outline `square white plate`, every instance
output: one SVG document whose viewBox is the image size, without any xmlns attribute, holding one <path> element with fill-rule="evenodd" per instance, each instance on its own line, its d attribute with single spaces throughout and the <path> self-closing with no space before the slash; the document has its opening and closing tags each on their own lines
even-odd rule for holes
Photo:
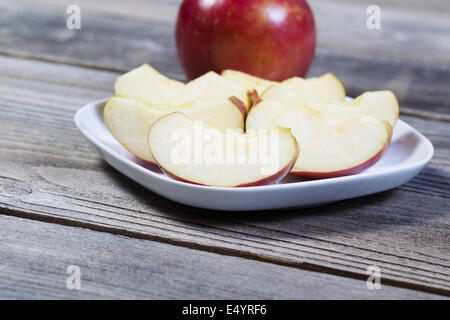
<svg viewBox="0 0 450 320">
<path fill-rule="evenodd" d="M 153 192 L 179 203 L 201 208 L 230 211 L 244 211 L 278 209 L 315 206 L 341 200 L 353 198 L 383 191 L 396 187 L 408 181 L 420 172 L 433 156 L 433 147 L 429 140 L 412 127 L 400 120 L 396 124 L 391 145 L 388 151 L 376 165 L 359 174 L 350 176 L 319 180 L 304 181 L 288 176 L 279 184 L 275 185 L 239 188 L 228 188 L 203 186 L 180 182 L 170 178 L 134 156 L 124 149 L 112 136 L 106 126 L 103 119 L 103 110 L 106 99 L 89 103 L 78 111 L 75 116 L 75 122 L 80 131 L 96 146 L 104 160 L 120 172 Z"/>
</svg>

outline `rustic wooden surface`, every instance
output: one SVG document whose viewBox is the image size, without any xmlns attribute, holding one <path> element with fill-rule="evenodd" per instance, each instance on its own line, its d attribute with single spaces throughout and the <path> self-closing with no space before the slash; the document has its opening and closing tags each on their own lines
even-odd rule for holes
<svg viewBox="0 0 450 320">
<path fill-rule="evenodd" d="M 78 1 L 82 11 L 82 30 L 67 30 L 65 25 L 67 1 L 41 0 L 37 6 L 32 0 L 1 0 L 0 10 L 0 213 L 12 217 L 0 216 L 0 272 L 0 298 L 58 297 L 63 298 L 319 298 L 327 297 L 408 298 L 434 298 L 424 292 L 450 297 L 450 190 L 449 186 L 450 150 L 449 110 L 450 106 L 450 6 L 446 0 L 429 1 L 425 9 L 421 1 L 377 1 L 382 9 L 382 30 L 369 32 L 365 27 L 367 1 L 346 0 L 337 2 L 328 0 L 311 1 L 319 27 L 319 46 L 310 76 L 332 71 L 342 78 L 350 95 L 380 88 L 392 89 L 401 100 L 401 118 L 420 130 L 434 143 L 435 155 L 429 166 L 410 182 L 391 191 L 312 209 L 251 213 L 223 213 L 190 208 L 166 200 L 137 185 L 108 166 L 76 129 L 73 123 L 74 112 L 86 102 L 111 95 L 113 81 L 120 73 L 147 61 L 167 74 L 184 79 L 174 51 L 173 26 L 179 0 Z M 86 271 L 87 289 L 75 292 L 64 288 L 64 265 L 76 260 Z M 366 267 L 375 264 L 382 269 L 383 290 L 366 290 Z M 95 263 L 90 259 L 106 247 L 105 242 L 118 254 L 106 253 Z M 154 278 L 156 271 L 166 267 L 168 272 Z M 253 283 L 239 290 L 241 279 Z M 262 286 L 268 279 L 277 284 L 270 288 Z M 115 269 L 114 278 L 100 272 Z M 131 286 L 140 283 L 142 290 L 133 290 Z M 321 288 L 310 289 L 314 282 L 321 284 Z M 198 278 L 191 276 L 196 269 Z"/>
<path fill-rule="evenodd" d="M 0 288 L 4 288 L 1 298 L 16 299 L 20 298 L 59 299 L 96 299 L 100 298 L 117 299 L 125 298 L 142 299 L 201 299 L 206 297 L 212 299 L 225 299 L 235 296 L 246 299 L 307 299 L 313 297 L 317 299 L 338 299 L 344 296 L 350 299 L 409 299 L 442 299 L 440 296 L 384 285 L 381 290 L 368 291 L 363 282 L 353 279 L 249 260 L 244 258 L 223 255 L 156 242 L 136 239 L 73 227 L 69 227 L 13 217 L 0 216 L 0 226 L 3 231 L 0 238 L 2 245 L 0 249 Z M 66 269 L 71 265 L 80 266 L 80 290 L 68 290 L 66 284 L 69 274 Z"/>
</svg>

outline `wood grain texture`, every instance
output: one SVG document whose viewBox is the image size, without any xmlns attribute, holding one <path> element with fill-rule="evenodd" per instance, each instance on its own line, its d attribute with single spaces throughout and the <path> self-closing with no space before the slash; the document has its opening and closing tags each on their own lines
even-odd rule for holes
<svg viewBox="0 0 450 320">
<path fill-rule="evenodd" d="M 162 243 L 136 239 L 99 232 L 0 215 L 0 242 L 0 299 L 440 299 L 440 296 L 385 285 L 381 281 L 381 290 L 368 290 L 365 281 L 343 278 L 327 274 L 308 271 L 180 247 Z M 67 269 L 69 265 L 79 266 L 81 273 L 81 290 L 67 290 L 66 281 L 68 276 Z"/>
<path fill-rule="evenodd" d="M 420 1 L 377 1 L 376 5 L 380 6 L 382 26 L 381 30 L 371 31 L 366 26 L 368 15 L 366 11 L 369 6 L 375 4 L 370 0 L 347 0 L 338 2 L 330 0 L 311 0 L 310 5 L 314 13 L 318 31 L 318 43 L 320 47 L 326 47 L 351 52 L 357 51 L 377 55 L 395 57 L 417 61 L 450 64 L 450 60 L 446 52 L 450 51 L 450 45 L 447 40 L 450 27 L 450 4 L 445 0 L 439 0 L 427 1 L 426 6 Z M 126 2 L 115 0 L 100 0 L 96 1 L 80 0 L 76 2 L 85 14 L 95 16 L 108 16 L 119 19 L 157 24 L 174 25 L 179 6 L 182 0 L 130 0 Z M 69 0 L 43 0 L 39 2 L 39 7 L 45 7 L 51 9 L 55 13 L 64 12 L 67 7 L 73 3 Z M 24 5 L 37 7 L 35 2 L 31 0 L 5 0 L 8 7 Z M 427 53 L 433 51 L 433 56 Z"/>
<path fill-rule="evenodd" d="M 319 46 L 310 76 L 332 72 L 342 79 L 350 96 L 356 96 L 365 91 L 381 89 L 389 89 L 395 92 L 403 105 L 408 106 L 408 112 L 436 118 L 432 113 L 438 113 L 438 118 L 447 120 L 450 103 L 450 60 L 449 56 L 450 10 L 443 10 L 448 1 L 433 1 L 436 10 L 421 10 L 415 1 L 406 8 L 399 5 L 400 1 L 381 1 L 383 30 L 371 31 L 365 27 L 366 9 L 370 1 L 341 1 L 318 0 L 310 2 L 315 11 L 319 32 Z M 84 0 L 79 3 L 83 14 L 81 30 L 68 30 L 65 25 L 67 1 L 57 1 L 45 0 L 41 6 L 32 5 L 31 1 L 8 1 L 0 5 L 0 53 L 9 55 L 39 59 L 123 72 L 147 61 L 161 71 L 178 79 L 184 79 L 181 68 L 177 60 L 173 36 L 173 25 L 179 1 L 147 1 L 137 0 L 107 5 L 105 1 L 96 2 Z M 133 10 L 134 6 L 140 10 Z"/>
<path fill-rule="evenodd" d="M 386 283 L 450 295 L 450 228 L 449 195 L 450 135 L 447 122 L 408 116 L 402 118 L 431 138 L 436 150 L 436 155 L 429 166 L 415 179 L 395 190 L 318 208 L 300 210 L 253 213 L 221 213 L 186 207 L 162 198 L 137 185 L 112 169 L 101 160 L 95 150 L 77 131 L 72 120 L 75 110 L 88 101 L 111 95 L 113 82 L 117 73 L 15 58 L 0 57 L 0 94 L 3 98 L 0 104 L 0 210 L 5 214 L 55 222 L 168 243 L 299 268 L 308 269 L 363 279 L 368 265 L 380 266 Z"/>
</svg>

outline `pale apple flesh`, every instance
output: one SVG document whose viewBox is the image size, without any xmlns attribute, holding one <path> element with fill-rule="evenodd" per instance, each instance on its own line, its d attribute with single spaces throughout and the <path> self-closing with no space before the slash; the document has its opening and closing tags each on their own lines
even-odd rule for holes
<svg viewBox="0 0 450 320">
<path fill-rule="evenodd" d="M 247 89 L 228 80 L 213 72 L 208 72 L 202 76 L 187 83 L 179 99 L 178 104 L 182 104 L 185 102 L 189 102 L 201 99 L 228 99 L 233 96 L 239 99 L 248 107 Z"/>
<path fill-rule="evenodd" d="M 247 88 L 248 95 L 248 99 L 250 103 L 250 107 L 255 105 L 263 99 L 269 100 L 273 98 L 277 101 L 283 102 L 285 96 L 291 97 L 289 101 L 295 99 L 295 104 L 300 104 L 304 105 L 318 103 L 339 103 L 345 101 L 345 89 L 341 81 L 335 75 L 328 73 L 320 77 L 304 79 L 299 77 L 290 78 L 281 82 L 271 81 L 250 75 L 243 72 L 232 70 L 224 70 L 221 75 L 224 78 L 234 82 L 239 85 Z"/>
<path fill-rule="evenodd" d="M 348 122 L 336 123 L 329 120 L 316 110 L 304 107 L 294 107 L 279 102 L 269 101 L 263 101 L 250 110 L 246 123 L 247 129 L 273 128 L 279 126 L 290 128 L 299 143 L 301 154 L 291 172 L 296 175 L 308 178 L 328 178 L 358 173 L 372 165 L 379 160 L 389 146 L 392 135 L 392 128 L 388 122 L 369 116 L 364 116 Z"/>
<path fill-rule="evenodd" d="M 342 101 L 328 102 L 317 95 L 313 98 L 309 98 L 315 92 L 309 89 L 305 91 L 289 89 L 278 86 L 272 86 L 265 91 L 262 97 L 263 100 L 276 101 L 295 106 L 305 106 L 318 111 L 331 120 L 337 123 L 345 121 L 350 121 L 365 115 L 369 115 L 379 119 L 388 121 L 393 128 L 399 116 L 399 104 L 394 94 L 390 91 L 380 91 L 366 92 L 354 100 L 346 102 Z"/>
<path fill-rule="evenodd" d="M 342 169 L 334 171 L 325 172 L 311 171 L 300 171 L 303 169 L 296 169 L 294 167 L 291 173 L 297 176 L 307 179 L 323 179 L 353 175 L 357 174 L 371 167 L 377 163 L 386 152 L 390 145 L 390 139 L 381 150 L 375 155 L 370 159 L 357 166 L 350 168 L 346 169 Z"/>
<path fill-rule="evenodd" d="M 148 133 L 152 125 L 160 118 L 168 114 L 175 112 L 183 112 L 193 119 L 204 122 L 206 126 L 227 129 L 244 129 L 244 117 L 242 111 L 229 100 L 213 99 L 200 100 L 181 106 L 175 107 L 163 105 L 152 105 L 141 99 L 123 96 L 114 96 L 107 101 L 104 110 L 104 119 L 107 126 L 113 136 L 120 143 L 131 153 L 140 158 L 154 164 L 154 160 L 147 143 Z"/>
<path fill-rule="evenodd" d="M 256 90 L 259 97 L 267 88 L 276 83 L 277 82 L 267 80 L 254 76 L 250 75 L 246 73 L 234 70 L 224 70 L 221 74 L 222 77 L 228 80 L 232 81 L 241 86 L 246 88 L 250 91 Z"/>
<path fill-rule="evenodd" d="M 297 106 L 305 106 L 310 107 L 317 104 L 330 103 L 340 103 L 344 102 L 346 95 L 344 87 L 340 80 L 331 73 L 329 73 L 317 78 L 310 78 L 306 79 L 295 77 L 273 85 L 266 89 L 261 96 L 261 100 L 270 100 L 277 101 Z"/>
<path fill-rule="evenodd" d="M 222 130 L 214 128 L 206 128 L 202 123 L 194 121 L 182 113 L 174 113 L 161 118 L 153 125 L 148 136 L 148 145 L 156 162 L 164 172 L 177 180 L 201 185 L 223 187 L 239 187 L 272 184 L 279 182 L 292 168 L 298 156 L 299 149 L 296 140 L 287 128 L 277 128 L 273 130 L 264 130 L 257 133 L 246 134 L 229 130 Z"/>
<path fill-rule="evenodd" d="M 148 65 L 145 64 L 119 77 L 116 81 L 115 86 L 115 94 L 140 98 L 153 105 L 157 105 L 178 106 L 188 104 L 198 100 L 213 99 L 228 99 L 233 96 L 240 100 L 247 109 L 249 104 L 247 94 L 247 89 L 239 85 L 232 81 L 228 80 L 213 72 L 209 72 L 204 75 L 185 84 L 175 80 L 170 79 L 160 73 Z"/>
<path fill-rule="evenodd" d="M 178 98 L 182 93 L 184 89 L 184 83 L 170 79 L 159 72 L 147 64 L 145 64 L 124 74 L 117 78 L 115 85 L 115 94 L 118 95 L 132 96 L 140 98 L 152 104 L 173 105 L 178 105 Z"/>
<path fill-rule="evenodd" d="M 332 111 L 324 108 L 331 106 L 318 106 L 317 110 L 327 114 L 327 115 L 339 117 L 339 113 L 344 110 L 346 111 L 345 118 L 350 120 L 352 113 L 354 117 L 365 115 L 370 115 L 382 120 L 388 121 L 392 127 L 394 127 L 399 117 L 399 104 L 397 99 L 393 92 L 385 90 L 386 91 L 377 91 L 367 92 L 361 95 L 354 100 L 349 102 L 345 102 L 339 109 L 333 112 Z"/>
</svg>

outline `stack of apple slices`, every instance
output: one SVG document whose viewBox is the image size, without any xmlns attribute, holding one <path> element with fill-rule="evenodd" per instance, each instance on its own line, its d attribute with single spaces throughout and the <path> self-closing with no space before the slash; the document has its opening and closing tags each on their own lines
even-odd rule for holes
<svg viewBox="0 0 450 320">
<path fill-rule="evenodd" d="M 242 129 L 244 126 L 244 115 L 235 104 L 226 99 L 205 99 L 194 101 L 177 106 L 151 104 L 139 98 L 128 96 L 114 96 L 108 100 L 104 110 L 104 118 L 110 131 L 113 135 L 125 148 L 138 157 L 152 163 L 155 163 L 147 143 L 149 130 L 157 120 L 166 115 L 175 112 L 181 112 L 196 120 L 202 121 L 209 126 L 224 129 Z"/>
<path fill-rule="evenodd" d="M 223 78 L 215 73 L 211 72 L 186 84 L 167 78 L 148 65 L 144 65 L 119 77 L 115 84 L 115 96 L 109 99 L 104 110 L 104 119 L 112 135 L 132 154 L 149 162 L 155 163 L 147 143 L 149 130 L 156 121 L 163 116 L 175 112 L 181 112 L 196 120 L 202 121 L 208 126 L 226 129 L 244 129 L 244 123 L 248 110 L 248 100 L 246 90 L 234 83 Z"/>
<path fill-rule="evenodd" d="M 392 132 L 399 115 L 399 107 L 395 95 L 389 91 L 381 91 L 367 92 L 352 101 L 345 102 L 345 91 L 339 80 L 332 75 L 328 74 L 320 78 L 309 80 L 296 79 L 279 84 L 275 84 L 266 89 L 261 96 L 262 101 L 252 108 L 246 120 L 246 130 L 257 129 L 265 129 L 279 126 L 290 127 L 299 144 L 301 153 L 291 173 L 306 178 L 328 178 L 356 174 L 368 168 L 377 162 L 388 149 L 392 136 Z M 323 79 L 321 84 L 315 84 L 319 79 Z"/>
<path fill-rule="evenodd" d="M 296 77 L 280 82 L 267 81 L 238 71 L 226 70 L 221 75 L 210 72 L 186 84 L 168 78 L 146 64 L 119 77 L 115 85 L 115 96 L 109 99 L 104 110 L 104 119 L 113 136 L 134 155 L 157 165 L 170 176 L 182 181 L 209 186 L 231 187 L 270 184 L 276 183 L 289 173 L 306 178 L 327 178 L 355 174 L 371 166 L 379 160 L 389 147 L 393 129 L 399 114 L 398 103 L 393 93 L 389 91 L 368 92 L 349 102 L 345 101 L 345 90 L 338 78 L 331 74 L 316 78 L 304 79 Z"/>
<path fill-rule="evenodd" d="M 334 118 L 330 118 L 311 108 L 300 106 L 295 107 L 275 101 L 263 101 L 251 110 L 246 122 L 247 130 L 263 129 L 280 126 L 291 128 L 300 146 L 301 153 L 291 173 L 307 178 L 325 178 L 341 176 L 358 173 L 377 162 L 389 146 L 392 134 L 392 128 L 389 122 L 367 115 L 360 117 L 338 121 Z"/>
</svg>

